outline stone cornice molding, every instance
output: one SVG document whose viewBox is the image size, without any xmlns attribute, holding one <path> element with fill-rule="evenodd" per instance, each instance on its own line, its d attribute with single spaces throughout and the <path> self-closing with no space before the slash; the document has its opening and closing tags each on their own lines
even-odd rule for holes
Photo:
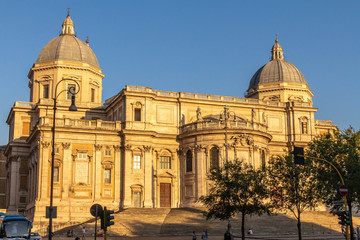
<svg viewBox="0 0 360 240">
<path fill-rule="evenodd" d="M 84 66 L 78 66 L 62 65 L 58 64 L 56 65 L 39 66 L 33 67 L 31 68 L 30 73 L 31 71 L 36 72 L 46 70 L 56 69 L 60 68 L 65 69 L 73 69 L 85 71 L 89 71 L 103 78 L 105 77 L 105 75 L 99 72 L 98 72 L 90 67 Z"/>
</svg>

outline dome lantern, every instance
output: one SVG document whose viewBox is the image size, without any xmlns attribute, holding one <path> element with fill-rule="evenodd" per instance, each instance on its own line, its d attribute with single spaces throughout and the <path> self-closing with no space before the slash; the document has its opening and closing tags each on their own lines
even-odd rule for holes
<svg viewBox="0 0 360 240">
<path fill-rule="evenodd" d="M 70 19 L 69 11 L 69 7 L 68 10 L 67 16 L 64 21 L 62 25 L 62 31 L 61 35 L 75 35 L 74 28 L 74 24 L 71 18 Z"/>
<path fill-rule="evenodd" d="M 276 34 L 276 38 L 275 43 L 272 48 L 271 53 L 272 51 L 272 56 L 271 60 L 284 60 L 283 51 L 283 50 L 279 43 L 278 42 L 278 38 Z"/>
</svg>

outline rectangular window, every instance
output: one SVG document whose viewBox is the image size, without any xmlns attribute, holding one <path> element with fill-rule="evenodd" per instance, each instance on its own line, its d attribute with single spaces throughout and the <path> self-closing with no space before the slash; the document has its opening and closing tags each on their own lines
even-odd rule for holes
<svg viewBox="0 0 360 240">
<path fill-rule="evenodd" d="M 48 99 L 49 97 L 49 85 L 47 84 L 45 85 L 43 85 L 43 98 L 44 98 Z"/>
<path fill-rule="evenodd" d="M 71 88 L 72 90 L 72 88 L 76 90 L 76 85 L 74 84 L 68 84 L 68 86 L 67 91 L 68 89 L 67 94 L 67 99 L 71 100 L 72 94 L 70 91 Z"/>
<path fill-rule="evenodd" d="M 308 126 L 307 122 L 303 122 L 301 123 L 302 129 L 302 134 L 307 134 L 308 132 L 307 124 Z"/>
<path fill-rule="evenodd" d="M 172 159 L 168 156 L 160 156 L 160 169 L 170 169 L 171 167 L 170 160 Z"/>
<path fill-rule="evenodd" d="M 22 133 L 22 135 L 29 135 L 30 131 L 30 122 L 23 122 Z"/>
<path fill-rule="evenodd" d="M 104 169 L 104 184 L 111 184 L 111 169 Z"/>
<path fill-rule="evenodd" d="M 139 155 L 134 155 L 134 167 L 133 165 L 134 169 L 140 169 L 141 167 L 141 156 Z"/>
<path fill-rule="evenodd" d="M 91 102 L 95 102 L 95 89 L 93 88 L 91 88 Z"/>
<path fill-rule="evenodd" d="M 111 149 L 105 149 L 104 151 L 104 155 L 107 156 L 111 156 L 112 154 L 112 153 Z"/>
<path fill-rule="evenodd" d="M 60 178 L 59 173 L 59 167 L 54 167 L 54 172 L 53 179 L 55 183 L 58 183 Z"/>
<path fill-rule="evenodd" d="M 27 179 L 28 180 L 27 176 L 20 176 L 20 190 L 27 190 L 28 183 Z"/>
<path fill-rule="evenodd" d="M 136 108 L 135 111 L 135 117 L 134 115 L 135 121 L 141 121 L 141 109 L 140 108 Z"/>
<path fill-rule="evenodd" d="M 87 153 L 85 153 L 79 152 L 77 155 L 77 159 L 80 160 L 87 160 Z"/>
</svg>

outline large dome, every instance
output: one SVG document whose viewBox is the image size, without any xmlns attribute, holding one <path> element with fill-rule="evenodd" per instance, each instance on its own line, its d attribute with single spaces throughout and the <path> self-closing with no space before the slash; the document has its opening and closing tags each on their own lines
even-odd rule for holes
<svg viewBox="0 0 360 240">
<path fill-rule="evenodd" d="M 257 89 L 259 84 L 267 84 L 274 83 L 287 82 L 292 83 L 307 84 L 306 80 L 301 72 L 292 64 L 284 60 L 283 54 L 283 50 L 279 44 L 277 38 L 275 44 L 272 48 L 272 56 L 271 61 L 262 67 L 255 73 L 250 82 L 248 93 L 249 94 Z"/>
<path fill-rule="evenodd" d="M 41 51 L 36 62 L 39 63 L 57 60 L 62 60 L 75 61 L 89 64 L 98 68 L 100 68 L 95 54 L 88 45 L 79 39 L 74 35 L 74 25 L 69 15 L 68 15 L 64 21 L 62 25 L 63 29 L 61 35 L 53 39 L 47 43 Z"/>
</svg>

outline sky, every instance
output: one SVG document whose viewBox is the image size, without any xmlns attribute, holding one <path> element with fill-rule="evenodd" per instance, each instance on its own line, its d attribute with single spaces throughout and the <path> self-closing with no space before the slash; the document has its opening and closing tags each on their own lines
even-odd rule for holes
<svg viewBox="0 0 360 240">
<path fill-rule="evenodd" d="M 277 0 L 192 0 L 111 0 L 101 1 L 65 0 L 59 1 L 21 0 L 16 1 L 1 1 L 0 56 L 1 85 L 0 92 L 0 146 L 8 143 L 8 126 L 6 122 L 9 112 L 15 101 L 29 101 L 28 72 L 46 43 L 58 36 L 69 7 L 78 38 L 84 41 L 89 37 L 90 46 L 96 55 L 105 76 L 103 83 L 103 101 L 118 93 L 127 85 L 144 86 L 159 90 L 243 97 L 249 85 L 250 79 L 257 70 L 269 61 L 276 34 L 284 51 L 285 60 L 292 63 L 303 73 L 314 95 L 313 102 L 318 111 L 315 115 L 315 119 L 330 120 L 342 130 L 352 125 L 357 131 L 360 127 L 359 95 L 360 83 L 360 0 L 337 1 L 331 0 L 301 1 Z"/>
</svg>

